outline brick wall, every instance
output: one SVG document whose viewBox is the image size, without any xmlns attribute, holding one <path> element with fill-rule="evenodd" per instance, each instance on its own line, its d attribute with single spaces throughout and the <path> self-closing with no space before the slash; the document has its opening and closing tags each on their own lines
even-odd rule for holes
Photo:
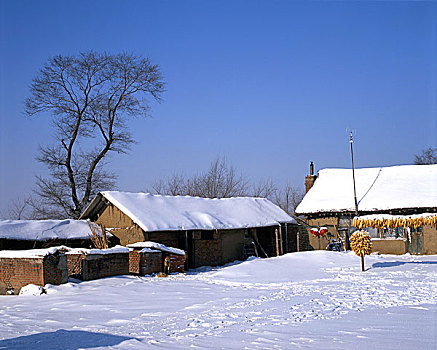
<svg viewBox="0 0 437 350">
<path fill-rule="evenodd" d="M 134 250 L 129 252 L 129 273 L 137 275 L 147 275 L 155 273 L 163 272 L 163 258 L 161 252 L 145 252 L 141 253 Z"/>
<path fill-rule="evenodd" d="M 196 239 L 194 242 L 195 266 L 214 266 L 222 264 L 222 241 L 219 239 L 208 240 L 204 240 Z"/>
<path fill-rule="evenodd" d="M 44 257 L 43 262 L 43 267 L 44 285 L 47 284 L 59 285 L 60 284 L 67 283 L 68 279 L 67 258 L 65 254 L 55 254 L 53 255 L 48 255 Z"/>
<path fill-rule="evenodd" d="M 112 276 L 129 274 L 129 253 L 113 253 L 111 254 L 92 254 L 86 255 L 86 258 L 82 260 L 82 280 L 92 280 Z"/>
<path fill-rule="evenodd" d="M 145 252 L 140 254 L 141 257 L 140 262 L 140 275 L 145 275 L 162 272 L 163 270 L 163 254 L 160 252 L 153 253 L 151 252 Z"/>
<path fill-rule="evenodd" d="M 183 273 L 184 271 L 185 259 L 185 255 L 180 255 L 168 254 L 165 256 L 164 267 L 164 272 L 169 273 Z"/>
<path fill-rule="evenodd" d="M 82 279 L 82 262 L 86 257 L 87 256 L 83 253 L 70 253 L 66 254 L 67 258 L 67 262 L 68 276 L 71 277 L 75 278 Z"/>
<path fill-rule="evenodd" d="M 146 232 L 145 235 L 145 240 L 148 241 L 158 242 L 165 245 L 169 247 L 179 247 L 179 236 L 181 232 L 179 231 L 161 231 L 157 232 Z"/>
<path fill-rule="evenodd" d="M 33 284 L 43 286 L 46 284 L 53 284 L 57 285 L 67 282 L 67 265 L 66 256 L 63 254 L 56 254 L 43 257 L 29 258 L 0 258 L 0 294 L 5 294 L 9 290 L 13 290 L 14 294 L 18 294 L 21 288 L 29 284 Z"/>
<path fill-rule="evenodd" d="M 139 251 L 131 250 L 129 253 L 129 272 L 130 274 L 139 275 L 140 273 L 140 255 Z"/>
</svg>

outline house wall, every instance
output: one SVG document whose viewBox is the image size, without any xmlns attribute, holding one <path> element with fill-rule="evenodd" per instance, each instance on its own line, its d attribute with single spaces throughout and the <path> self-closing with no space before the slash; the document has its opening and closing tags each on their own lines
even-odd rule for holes
<svg viewBox="0 0 437 350">
<path fill-rule="evenodd" d="M 437 231 L 436 227 L 426 226 L 423 229 L 423 244 L 424 254 L 437 254 Z"/>
<path fill-rule="evenodd" d="M 407 253 L 408 247 L 406 239 L 400 238 L 401 239 L 391 238 L 380 239 L 378 238 L 372 238 L 372 253 L 387 254 L 392 254 L 401 255 Z"/>
<path fill-rule="evenodd" d="M 322 218 L 308 219 L 307 221 L 309 225 L 315 227 L 320 226 L 318 227 L 323 227 L 323 226 L 327 228 L 329 233 L 331 233 L 337 240 L 338 236 L 338 232 L 335 226 L 339 225 L 338 224 L 338 217 L 320 217 Z M 318 237 L 313 236 L 308 228 L 308 233 L 310 244 L 313 249 L 319 249 L 318 242 Z M 320 237 L 320 250 L 324 250 L 328 244 L 328 240 L 325 234 L 325 236 Z"/>
<path fill-rule="evenodd" d="M 217 231 L 203 231 L 204 234 L 212 234 L 212 239 L 202 239 L 202 231 L 193 231 L 193 243 L 194 265 L 195 267 L 204 266 L 214 266 L 221 265 L 223 262 L 222 255 L 223 257 L 222 242 L 223 232 Z"/>
<path fill-rule="evenodd" d="M 145 240 L 144 237 L 143 230 L 137 225 L 125 214 L 116 207 L 112 205 L 108 205 L 105 209 L 96 221 L 96 222 L 104 225 L 106 229 L 111 229 L 110 232 L 120 240 L 120 244 L 125 246 L 125 245 Z"/>
<path fill-rule="evenodd" d="M 174 247 L 178 248 L 183 249 L 183 247 L 181 247 L 179 243 L 185 241 L 179 237 L 184 237 L 184 232 L 182 231 L 160 231 L 158 232 L 146 232 L 145 231 L 143 240 L 146 241 L 151 241 L 160 243 L 165 245 L 169 247 Z"/>
<path fill-rule="evenodd" d="M 266 227 L 256 228 L 255 230 L 255 234 L 259 244 L 263 249 L 269 258 L 277 255 L 276 248 L 276 243 L 275 228 L 279 228 L 277 226 L 275 227 Z"/>
<path fill-rule="evenodd" d="M 66 283 L 68 278 L 66 256 L 63 254 L 57 254 L 55 255 L 49 255 L 45 257 L 31 258 L 0 258 L 0 294 L 5 294 L 9 290 L 13 290 L 14 294 L 18 294 L 21 288 L 29 284 L 33 284 L 43 286 L 46 284 L 53 284 L 58 285 L 62 283 Z"/>
<path fill-rule="evenodd" d="M 227 230 L 221 232 L 221 236 L 222 264 L 225 264 L 237 260 L 243 260 L 243 250 L 244 246 L 245 230 Z"/>
</svg>

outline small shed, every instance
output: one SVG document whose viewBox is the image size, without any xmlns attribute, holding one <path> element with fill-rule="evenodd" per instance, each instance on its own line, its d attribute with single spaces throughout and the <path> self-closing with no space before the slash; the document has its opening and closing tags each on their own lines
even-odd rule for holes
<svg viewBox="0 0 437 350">
<path fill-rule="evenodd" d="M 252 254 L 264 257 L 280 255 L 298 250 L 298 223 L 280 208 L 264 198 L 243 197 L 214 199 L 185 196 L 167 196 L 144 193 L 134 193 L 114 191 L 99 192 L 81 216 L 81 218 L 101 223 L 124 245 L 145 241 L 151 241 L 178 248 L 186 252 L 186 266 L 190 268 L 207 265 L 213 266 L 244 259 Z"/>
</svg>

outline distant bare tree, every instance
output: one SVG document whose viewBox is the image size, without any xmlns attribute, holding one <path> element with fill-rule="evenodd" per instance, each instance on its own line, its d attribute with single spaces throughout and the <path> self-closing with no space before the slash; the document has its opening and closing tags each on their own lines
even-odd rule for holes
<svg viewBox="0 0 437 350">
<path fill-rule="evenodd" d="M 276 190 L 272 199 L 271 200 L 285 211 L 290 214 L 294 213 L 295 209 L 299 204 L 302 200 L 305 194 L 304 194 L 303 190 L 292 186 L 288 184 L 282 188 Z"/>
<path fill-rule="evenodd" d="M 111 188 L 114 184 L 115 175 L 103 170 L 104 159 L 111 152 L 126 153 L 133 141 L 127 126 L 127 121 L 131 116 L 148 114 L 149 104 L 147 100 L 149 96 L 159 102 L 164 89 L 164 85 L 159 67 L 151 63 L 148 58 L 125 53 L 114 55 L 92 51 L 74 56 L 56 56 L 50 59 L 34 79 L 30 87 L 30 95 L 25 104 L 25 112 L 29 117 L 44 112 L 52 113 L 56 140 L 55 146 L 41 147 L 37 160 L 46 165 L 50 174 L 50 178 L 38 177 L 36 192 L 38 198 L 33 203 L 39 217 L 59 218 L 64 217 L 78 218 L 93 196 L 101 190 Z"/>
<path fill-rule="evenodd" d="M 152 184 L 152 192 L 159 194 L 176 195 L 182 195 L 197 196 L 207 198 L 225 198 L 239 196 L 243 196 L 247 194 L 247 183 L 242 175 L 237 174 L 235 168 L 227 163 L 226 158 L 218 158 L 211 163 L 209 168 L 206 172 L 195 175 L 191 177 L 186 177 L 180 174 L 175 174 L 165 180 L 160 180 Z"/>
<path fill-rule="evenodd" d="M 11 201 L 10 205 L 8 209 L 8 219 L 17 220 L 33 219 L 31 206 L 30 204 L 31 198 L 30 196 L 26 198 L 23 198 L 20 197 L 12 201 Z"/>
<path fill-rule="evenodd" d="M 267 180 L 269 181 L 261 181 L 253 185 L 251 191 L 247 194 L 254 197 L 258 197 L 267 198 L 271 201 L 275 196 L 275 195 L 278 190 L 276 186 L 272 180 Z"/>
<path fill-rule="evenodd" d="M 437 148 L 428 147 L 430 148 L 423 150 L 422 150 L 421 154 L 417 155 L 415 155 L 415 159 L 414 163 L 417 165 L 424 165 L 437 164 Z"/>
</svg>

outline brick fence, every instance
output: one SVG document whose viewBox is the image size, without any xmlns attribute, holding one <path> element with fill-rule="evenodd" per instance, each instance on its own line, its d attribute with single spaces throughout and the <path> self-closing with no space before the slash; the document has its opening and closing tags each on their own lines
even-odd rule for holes
<svg viewBox="0 0 437 350">
<path fill-rule="evenodd" d="M 163 267 L 162 254 L 160 251 L 156 251 L 142 252 L 137 250 L 133 250 L 129 252 L 129 271 L 131 274 L 142 275 L 140 276 L 149 275 L 154 273 L 158 273 L 163 271 Z"/>
<path fill-rule="evenodd" d="M 51 254 L 41 257 L 24 258 L 18 257 L 0 257 L 0 294 L 5 294 L 9 291 L 13 291 L 14 294 L 18 294 L 21 288 L 29 284 L 33 284 L 41 286 L 48 284 L 58 285 L 67 282 L 68 277 L 67 270 L 67 260 L 65 254 Z"/>
<path fill-rule="evenodd" d="M 185 257 L 184 255 L 169 254 L 166 254 L 164 261 L 164 272 L 169 273 L 184 273 Z"/>
<path fill-rule="evenodd" d="M 129 274 L 129 256 L 128 252 L 124 253 L 94 254 L 89 254 L 81 252 L 76 252 L 67 252 L 68 272 L 70 276 L 86 281 L 112 276 Z"/>
</svg>

